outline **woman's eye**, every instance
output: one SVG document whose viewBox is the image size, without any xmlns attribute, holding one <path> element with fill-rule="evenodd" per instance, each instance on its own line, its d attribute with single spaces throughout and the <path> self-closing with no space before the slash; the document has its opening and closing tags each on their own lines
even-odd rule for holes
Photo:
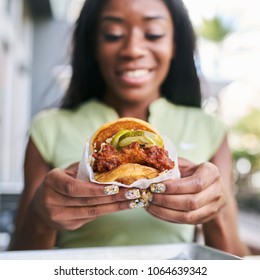
<svg viewBox="0 0 260 280">
<path fill-rule="evenodd" d="M 112 34 L 106 33 L 104 34 L 103 35 L 104 39 L 109 42 L 114 42 L 119 40 L 124 36 L 122 35 Z"/>
<path fill-rule="evenodd" d="M 165 34 L 147 34 L 145 35 L 146 39 L 147 39 L 151 41 L 154 41 L 159 39 L 165 36 L 163 35 Z"/>
</svg>

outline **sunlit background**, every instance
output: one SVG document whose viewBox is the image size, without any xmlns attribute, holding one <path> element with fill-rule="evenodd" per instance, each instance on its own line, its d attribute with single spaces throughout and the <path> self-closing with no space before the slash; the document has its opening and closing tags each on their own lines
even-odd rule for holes
<svg viewBox="0 0 260 280">
<path fill-rule="evenodd" d="M 239 225 L 242 238 L 257 252 L 260 253 L 260 92 L 260 79 L 259 75 L 260 55 L 260 20 L 257 0 L 184 0 L 190 15 L 198 38 L 196 59 L 202 86 L 204 110 L 211 114 L 217 114 L 226 125 L 229 130 L 229 140 L 234 160 L 234 190 L 237 197 L 239 208 Z M 0 250 L 4 250 L 8 244 L 13 227 L 12 223 L 19 195 L 22 189 L 22 173 L 24 150 L 27 139 L 27 132 L 32 116 L 42 109 L 51 106 L 56 106 L 63 94 L 71 73 L 69 65 L 69 44 L 74 24 L 84 0 L 0 0 L 0 7 Z"/>
</svg>

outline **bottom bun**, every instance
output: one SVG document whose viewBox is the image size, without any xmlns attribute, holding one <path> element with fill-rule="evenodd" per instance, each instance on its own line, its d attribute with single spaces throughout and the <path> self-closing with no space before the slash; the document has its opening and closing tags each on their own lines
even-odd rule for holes
<svg viewBox="0 0 260 280">
<path fill-rule="evenodd" d="M 139 164 L 127 163 L 128 164 L 123 164 L 114 169 L 100 174 L 96 173 L 94 177 L 96 181 L 103 182 L 111 182 L 116 181 L 126 185 L 130 185 L 131 184 L 135 181 L 146 178 L 146 179 L 150 179 L 154 178 L 158 176 L 160 172 L 157 169 Z"/>
</svg>

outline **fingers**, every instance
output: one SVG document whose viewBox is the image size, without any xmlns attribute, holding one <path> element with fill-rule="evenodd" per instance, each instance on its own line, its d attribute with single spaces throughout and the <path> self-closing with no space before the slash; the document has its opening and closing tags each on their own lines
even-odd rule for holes
<svg viewBox="0 0 260 280">
<path fill-rule="evenodd" d="M 105 190 L 104 189 L 104 185 L 95 184 L 85 181 L 76 179 L 71 176 L 67 173 L 62 170 L 58 169 L 54 169 L 48 173 L 45 180 L 45 184 L 57 192 L 64 195 L 71 197 L 85 197 L 94 196 L 92 197 L 101 196 L 106 196 Z"/>
<path fill-rule="evenodd" d="M 66 171 L 59 169 L 53 169 L 46 177 L 45 181 L 45 185 L 53 190 L 58 193 L 68 197 L 74 198 L 79 197 L 77 198 L 88 197 L 104 197 L 110 195 L 117 194 L 119 191 L 119 187 L 112 185 L 103 185 L 97 184 L 90 182 L 77 179 L 70 175 L 70 171 L 66 170 Z"/>
<path fill-rule="evenodd" d="M 48 224 L 53 228 L 60 230 L 72 230 L 76 229 L 93 220 L 101 216 L 124 210 L 130 209 L 130 205 L 129 201 L 124 201 L 122 202 L 118 202 L 105 205 L 104 204 L 100 205 L 71 207 L 53 207 L 48 211 L 49 215 L 44 218 L 46 219 Z"/>
<path fill-rule="evenodd" d="M 112 213 L 132 208 L 146 207 L 151 199 L 150 193 L 136 189 L 125 188 L 112 185 L 101 185 L 76 179 L 75 173 L 76 175 L 77 164 L 76 164 L 65 170 L 58 169 L 54 169 L 47 174 L 43 183 L 37 192 L 37 202 L 35 207 L 38 209 L 43 221 L 49 226 L 59 230 L 64 229 L 75 229 L 101 216 Z"/>
<path fill-rule="evenodd" d="M 66 173 L 62 170 L 58 169 L 54 169 L 54 170 L 50 172 L 46 178 L 45 183 L 45 188 L 44 203 L 50 207 L 54 206 L 67 207 L 71 206 L 75 207 L 80 206 L 85 206 L 104 205 L 112 203 L 119 201 L 134 200 L 140 198 L 141 196 L 140 190 L 137 189 L 121 188 L 115 185 L 101 185 L 76 179 L 72 177 Z"/>
<path fill-rule="evenodd" d="M 65 173 L 75 178 L 76 178 L 78 170 L 79 163 L 77 162 L 78 163 L 74 163 L 69 166 L 69 167 L 64 170 Z"/>
<path fill-rule="evenodd" d="M 117 202 L 104 205 L 96 205 L 84 207 L 85 206 L 71 207 L 63 207 L 61 212 L 61 208 L 59 207 L 52 209 L 51 217 L 50 217 L 52 221 L 59 221 L 60 224 L 63 224 L 63 220 L 66 224 L 66 221 L 73 220 L 91 220 L 104 215 L 109 214 L 120 211 L 130 209 L 129 202 L 130 201 L 124 201 L 122 202 Z"/>
<path fill-rule="evenodd" d="M 192 194 L 175 194 L 177 195 L 158 194 L 154 195 L 152 202 L 152 204 L 155 204 L 159 206 L 171 209 L 183 211 L 189 211 L 198 209 L 208 204 L 212 201 L 221 199 L 222 195 L 220 185 L 217 180 L 216 182 L 209 186 L 209 187 L 198 193 Z"/>
<path fill-rule="evenodd" d="M 156 195 L 147 197 L 147 192 L 142 192 L 136 189 L 120 188 L 113 185 L 102 185 L 76 179 L 77 163 L 66 170 L 54 169 L 46 176 L 45 185 L 45 204 L 49 210 L 51 220 L 64 227 L 74 227 L 91 220 L 104 215 L 132 208 L 146 207 L 146 210 L 152 215 L 163 220 L 172 222 L 193 224 L 200 223 L 210 220 L 217 213 L 224 203 L 224 197 L 221 187 L 219 171 L 212 163 L 205 163 L 196 165 L 184 160 L 179 161 L 182 178 L 171 180 L 156 184 L 150 188 Z"/>
<path fill-rule="evenodd" d="M 178 167 L 181 173 L 181 176 L 184 177 L 191 176 L 194 172 L 195 170 L 197 165 L 196 165 L 188 160 L 187 159 L 179 158 L 178 159 Z"/>
<path fill-rule="evenodd" d="M 193 194 L 198 193 L 202 191 L 221 177 L 218 170 L 216 166 L 212 164 L 207 162 L 208 163 L 204 163 L 197 166 L 192 175 L 185 177 L 180 178 L 182 179 L 177 179 L 166 181 L 164 183 L 166 187 L 165 194 Z"/>
<path fill-rule="evenodd" d="M 200 208 L 192 211 L 180 211 L 162 207 L 159 206 L 154 204 L 150 204 L 146 210 L 153 216 L 160 219 L 171 222 L 179 223 L 192 224 L 201 224 L 207 222 L 212 219 L 216 216 L 223 205 L 223 200 L 219 200 L 217 201 L 211 201 L 213 202 L 207 204 Z"/>
<path fill-rule="evenodd" d="M 207 188 L 203 191 L 197 194 L 184 194 L 172 195 L 158 194 L 154 195 L 152 201 L 146 210 L 152 215 L 163 220 L 168 221 L 179 223 L 195 224 L 204 223 L 212 219 L 219 211 L 225 202 L 224 198 L 221 191 L 221 185 L 217 182 Z"/>
<path fill-rule="evenodd" d="M 151 187 L 151 189 L 154 194 L 153 199 L 146 209 L 151 215 L 160 219 L 171 222 L 193 224 L 204 223 L 212 219 L 219 211 L 225 203 L 225 193 L 223 189 L 223 184 L 217 167 L 210 163 L 204 163 L 199 165 L 195 165 L 187 161 L 180 159 L 180 167 L 182 178 L 180 179 L 168 180 Z"/>
<path fill-rule="evenodd" d="M 137 199 L 141 197 L 141 192 L 137 189 L 118 188 L 118 192 L 113 195 L 108 195 L 96 197 L 92 196 L 86 197 L 87 196 L 79 197 L 73 197 L 61 194 L 52 189 L 49 189 L 47 195 L 45 195 L 45 204 L 47 205 L 58 206 L 88 206 L 105 204 L 114 203 L 112 202 L 131 200 Z"/>
</svg>

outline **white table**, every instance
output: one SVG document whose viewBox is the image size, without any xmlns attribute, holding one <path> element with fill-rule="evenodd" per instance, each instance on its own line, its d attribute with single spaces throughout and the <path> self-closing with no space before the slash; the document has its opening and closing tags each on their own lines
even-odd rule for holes
<svg viewBox="0 0 260 280">
<path fill-rule="evenodd" d="M 190 259 L 188 260 L 197 259 L 240 259 L 235 256 L 227 254 L 221 251 L 193 243 L 190 244 L 186 243 L 181 243 L 179 244 L 170 244 L 154 245 L 134 246 L 112 247 L 79 248 L 71 249 L 36 250 L 32 251 L 13 251 L 0 253 L 0 260 L 7 260 L 11 259 L 22 260 L 53 260 L 57 259 L 62 260 L 119 260 L 125 259 L 132 260 L 156 260 L 179 259 Z"/>
</svg>

